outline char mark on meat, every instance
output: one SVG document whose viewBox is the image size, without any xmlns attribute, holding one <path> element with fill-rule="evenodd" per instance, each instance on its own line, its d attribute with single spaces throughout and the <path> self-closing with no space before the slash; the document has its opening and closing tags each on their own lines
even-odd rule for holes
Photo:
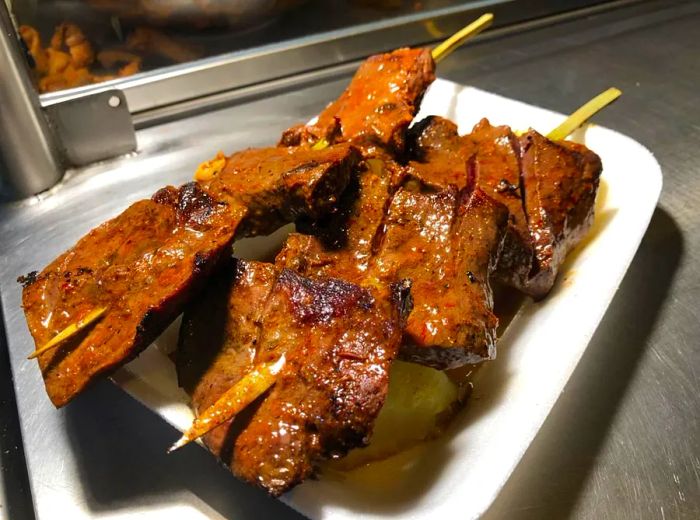
<svg viewBox="0 0 700 520">
<path fill-rule="evenodd" d="M 183 306 L 230 253 L 230 247 L 235 237 L 267 232 L 301 214 L 310 214 L 317 218 L 333 204 L 332 200 L 340 195 L 361 156 L 350 145 L 341 144 L 321 150 L 273 148 L 243 151 L 228 158 L 223 172 L 209 181 L 161 189 L 150 199 L 137 202 L 115 218 L 93 230 L 41 272 L 23 291 L 23 305 L 29 328 L 38 349 L 59 332 L 99 308 L 106 307 L 106 312 L 94 323 L 56 348 L 38 357 L 49 397 L 56 406 L 63 406 L 99 376 L 108 374 L 137 355 L 181 312 Z"/>
<path fill-rule="evenodd" d="M 559 268 L 569 250 L 577 243 L 590 227 L 601 166 L 599 157 L 581 145 L 566 142 L 554 143 L 533 131 L 519 138 L 507 126 L 493 126 L 485 119 L 479 122 L 470 134 L 460 137 L 455 124 L 438 117 L 431 117 L 413 126 L 409 137 L 411 160 L 408 164 L 408 177 L 435 187 L 461 186 L 467 183 L 469 156 L 476 160 L 476 182 L 485 193 L 508 208 L 509 215 L 504 244 L 493 279 L 540 299 L 550 291 Z"/>
<path fill-rule="evenodd" d="M 228 271 L 185 311 L 177 357 L 179 381 L 192 394 L 195 410 L 201 411 L 213 403 L 255 364 L 285 357 L 286 362 L 273 387 L 248 410 L 206 435 L 205 444 L 240 478 L 278 495 L 312 475 L 319 462 L 326 458 L 339 456 L 368 442 L 374 421 L 386 397 L 389 367 L 396 355 L 401 339 L 401 311 L 408 297 L 406 286 L 396 290 L 397 297 L 391 306 L 380 306 L 367 290 L 347 282 L 329 278 L 307 279 L 296 273 L 267 264 L 239 261 L 236 268 Z M 211 316 L 224 317 L 222 324 L 212 331 L 210 324 Z"/>
</svg>

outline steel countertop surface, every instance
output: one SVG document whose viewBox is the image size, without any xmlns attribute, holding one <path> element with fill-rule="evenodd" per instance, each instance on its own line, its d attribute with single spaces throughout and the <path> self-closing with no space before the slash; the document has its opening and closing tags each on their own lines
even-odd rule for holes
<svg viewBox="0 0 700 520">
<path fill-rule="evenodd" d="M 698 90 L 700 79 L 700 4 L 696 2 L 643 2 L 585 18 L 485 40 L 462 49 L 440 65 L 440 76 L 565 113 L 610 85 L 623 89 L 624 97 L 595 121 L 635 138 L 654 152 L 664 172 L 664 190 L 643 243 L 592 342 L 551 414 L 486 518 L 700 518 L 700 305 L 700 170 L 700 108 Z M 0 344 L 0 434 L 5 498 L 0 514 L 20 518 L 39 518 L 71 516 L 117 517 L 139 514 L 187 516 L 195 512 L 211 517 L 250 518 L 301 518 L 296 512 L 235 480 L 204 451 L 193 445 L 175 457 L 165 455 L 164 446 L 177 435 L 173 429 L 110 383 L 102 382 L 66 408 L 56 412 L 46 398 L 36 365 L 20 360 L 29 347 L 15 276 L 43 265 L 96 224 L 162 185 L 165 171 L 171 184 L 185 181 L 200 161 L 218 151 L 270 143 L 283 128 L 309 118 L 341 91 L 348 79 L 344 76 L 332 81 L 312 82 L 292 92 L 280 91 L 263 97 L 251 96 L 223 109 L 138 131 L 140 155 L 94 166 L 71 177 L 48 198 L 0 207 L 0 236 L 3 245 L 0 278 L 4 318 L 14 373 L 14 388 L 10 385 L 7 348 Z M 24 451 L 16 428 L 15 401 L 22 417 Z M 634 191 L 634 172 L 630 172 L 630 189 Z"/>
</svg>

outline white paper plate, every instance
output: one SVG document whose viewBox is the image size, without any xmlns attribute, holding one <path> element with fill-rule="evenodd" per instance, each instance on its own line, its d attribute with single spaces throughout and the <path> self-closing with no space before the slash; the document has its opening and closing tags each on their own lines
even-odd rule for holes
<svg viewBox="0 0 700 520">
<path fill-rule="evenodd" d="M 573 136 L 601 155 L 604 168 L 594 228 L 590 237 L 571 254 L 551 295 L 539 304 L 528 301 L 522 306 L 498 344 L 499 358 L 480 369 L 471 399 L 446 436 L 398 456 L 344 476 L 328 476 L 304 483 L 282 499 L 311 519 L 374 519 L 398 516 L 409 519 L 475 518 L 485 511 L 499 493 L 558 398 L 615 293 L 639 245 L 659 197 L 662 181 L 660 167 L 650 152 L 634 140 L 611 130 L 591 125 Z M 419 118 L 433 114 L 447 117 L 458 123 L 461 133 L 467 133 L 481 117 L 488 117 L 493 124 L 507 124 L 516 129 L 534 128 L 544 133 L 556 126 L 565 116 L 473 88 L 439 80 L 428 90 Z M 193 420 L 185 394 L 177 387 L 174 366 L 166 354 L 173 349 L 178 335 L 176 323 L 148 350 L 114 376 L 116 383 L 181 431 Z M 240 241 L 235 248 L 238 255 L 256 258 L 280 244 L 286 233 L 285 229 L 274 236 Z M 164 447 L 175 439 L 163 439 Z"/>
</svg>

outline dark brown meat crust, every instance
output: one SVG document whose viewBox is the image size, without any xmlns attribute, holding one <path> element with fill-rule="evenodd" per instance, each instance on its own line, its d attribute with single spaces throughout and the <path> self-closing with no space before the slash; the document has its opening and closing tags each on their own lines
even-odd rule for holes
<svg viewBox="0 0 700 520">
<path fill-rule="evenodd" d="M 558 269 L 569 251 L 587 231 L 592 220 L 595 196 L 602 167 L 598 156 L 583 146 L 567 142 L 554 143 L 533 131 L 518 139 L 507 126 L 494 127 L 485 119 L 479 122 L 470 134 L 460 137 L 455 124 L 440 117 L 430 117 L 413 126 L 409 134 L 409 149 L 413 160 L 408 164 L 409 176 L 438 189 L 452 185 L 465 186 L 469 179 L 464 165 L 474 156 L 476 167 L 476 183 L 484 192 L 509 209 L 509 221 L 503 247 L 494 275 L 495 279 L 539 299 L 545 296 L 552 288 Z"/>
<path fill-rule="evenodd" d="M 347 184 L 361 157 L 357 149 L 346 143 L 342 143 L 317 151 L 306 148 L 288 147 L 248 149 L 229 156 L 221 173 L 205 183 L 206 189 L 218 200 L 226 202 L 232 201 L 247 208 L 246 217 L 237 231 L 237 237 L 269 234 L 281 226 L 303 216 L 318 218 L 336 205 L 338 196 Z"/>
<path fill-rule="evenodd" d="M 234 283 L 226 287 L 224 278 L 211 285 L 203 297 L 190 305 L 184 316 L 178 360 L 179 379 L 193 395 L 193 401 L 198 412 L 213 403 L 255 363 L 275 360 L 284 354 L 286 362 L 272 389 L 246 413 L 214 430 L 205 437 L 205 444 L 240 478 L 263 488 L 274 495 L 279 495 L 314 473 L 315 466 L 323 459 L 343 455 L 349 450 L 366 444 L 388 389 L 388 369 L 398 350 L 401 339 L 403 295 L 396 293 L 390 305 L 379 305 L 367 290 L 345 281 L 329 278 L 307 279 L 288 269 L 277 270 L 272 264 L 239 261 L 234 270 L 223 276 Z M 226 318 L 221 332 L 211 331 L 211 316 Z"/>
<path fill-rule="evenodd" d="M 225 175 L 207 183 L 189 183 L 178 189 L 170 187 L 158 191 L 151 200 L 138 201 L 116 218 L 96 228 L 42 271 L 23 291 L 23 304 L 28 326 L 38 348 L 63 329 L 99 307 L 108 307 L 107 311 L 96 323 L 38 358 L 48 394 L 57 407 L 63 406 L 97 377 L 108 373 L 137 355 L 181 312 L 183 306 L 200 284 L 217 266 L 220 259 L 228 255 L 234 237 L 268 230 L 270 214 L 291 218 L 305 211 L 317 216 L 330 205 L 328 192 L 341 193 L 359 156 L 349 145 L 338 145 L 319 152 L 301 149 L 296 152 L 279 148 L 247 151 L 230 157 Z M 247 183 L 259 199 L 252 204 L 249 192 L 242 190 Z M 289 198 L 284 197 L 285 190 L 289 190 Z"/>
<path fill-rule="evenodd" d="M 284 133 L 281 141 L 283 145 L 298 145 L 302 143 L 314 143 L 323 138 L 330 142 L 351 142 L 363 148 L 379 148 L 394 153 L 402 153 L 405 146 L 405 132 L 418 110 L 423 94 L 435 78 L 435 64 L 428 49 L 399 49 L 390 53 L 372 56 L 362 63 L 346 90 L 319 115 L 317 122 L 311 125 L 293 127 Z"/>
<path fill-rule="evenodd" d="M 493 306 L 488 278 L 499 256 L 508 210 L 465 181 L 460 191 L 455 186 L 434 190 L 420 182 L 416 187 L 410 179 L 406 188 L 396 189 L 396 185 L 405 182 L 406 174 L 397 173 L 398 166 L 388 163 L 384 169 L 368 169 L 360 176 L 358 196 L 345 226 L 334 225 L 333 229 L 343 230 L 347 239 L 332 242 L 342 244 L 336 249 L 315 237 L 291 234 L 276 260 L 278 264 L 295 270 L 306 276 L 337 276 L 371 288 L 378 300 L 387 292 L 381 288 L 398 279 L 411 279 L 413 285 L 412 296 L 414 307 L 408 319 L 401 356 L 410 360 L 440 368 L 447 368 L 492 358 L 494 354 L 496 319 L 492 312 Z"/>
<path fill-rule="evenodd" d="M 374 259 L 372 274 L 384 281 L 400 278 L 412 280 L 413 309 L 407 321 L 401 355 L 405 359 L 442 369 L 451 368 L 494 358 L 498 320 L 492 312 L 493 302 L 488 278 L 495 266 L 502 243 L 508 214 L 506 208 L 478 190 L 450 188 L 432 193 L 413 192 L 401 188 L 394 197 L 384 224 L 386 230 Z"/>
<path fill-rule="evenodd" d="M 559 270 L 568 253 L 588 231 L 593 221 L 595 200 L 602 166 L 599 156 L 581 145 L 564 141 L 556 143 L 531 130 L 520 138 L 522 169 L 522 179 L 525 195 L 525 207 L 535 252 L 533 266 L 528 284 L 528 292 L 538 299 L 544 297 L 551 290 Z"/>
</svg>

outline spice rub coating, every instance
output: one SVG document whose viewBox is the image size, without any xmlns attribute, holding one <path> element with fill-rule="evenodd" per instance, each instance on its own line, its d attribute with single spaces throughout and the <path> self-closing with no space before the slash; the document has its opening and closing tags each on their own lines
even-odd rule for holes
<svg viewBox="0 0 700 520">
<path fill-rule="evenodd" d="M 509 214 L 504 244 L 493 278 L 538 299 L 544 297 L 552 288 L 559 268 L 569 251 L 587 231 L 592 221 L 595 197 L 602 166 L 599 157 L 584 146 L 564 141 L 556 143 L 532 130 L 520 137 L 516 136 L 508 126 L 492 126 L 487 119 L 482 119 L 469 134 L 460 137 L 456 125 L 445 119 L 433 116 L 413 125 L 408 137 L 411 160 L 407 167 L 409 177 L 436 188 L 443 188 L 453 184 L 459 187 L 471 182 L 467 166 L 473 159 L 476 184 L 488 195 L 508 208 Z"/>
<path fill-rule="evenodd" d="M 330 278 L 307 279 L 288 269 L 278 269 L 271 264 L 237 261 L 235 267 L 224 276 L 232 283 L 213 283 L 202 297 L 191 304 L 185 313 L 178 356 L 179 379 L 192 394 L 194 407 L 199 412 L 214 402 L 255 364 L 285 358 L 285 364 L 269 392 L 242 414 L 206 435 L 205 444 L 240 478 L 263 488 L 274 495 L 279 495 L 313 474 L 318 463 L 326 458 L 341 456 L 352 448 L 366 445 L 388 389 L 388 370 L 399 348 L 407 293 L 406 286 L 395 286 L 390 306 L 382 306 L 367 290 L 346 281 Z M 212 334 L 211 316 L 225 316 L 224 326 Z M 200 359 L 211 360 L 204 367 Z"/>
<path fill-rule="evenodd" d="M 151 199 L 137 202 L 115 218 L 94 229 L 26 284 L 23 290 L 23 305 L 29 329 L 38 348 L 64 329 L 98 308 L 108 308 L 100 319 L 52 350 L 40 355 L 39 360 L 48 395 L 57 407 L 63 406 L 100 375 L 106 375 L 138 354 L 180 313 L 184 304 L 216 268 L 220 260 L 229 255 L 233 238 L 270 231 L 271 215 L 286 222 L 305 212 L 318 217 L 333 204 L 333 200 L 345 187 L 360 155 L 350 146 L 341 144 L 321 150 L 271 148 L 241 152 L 228 158 L 225 172 L 210 181 L 160 189 Z M 242 190 L 245 184 L 250 184 L 250 190 Z"/>
<path fill-rule="evenodd" d="M 389 53 L 372 56 L 363 62 L 345 91 L 322 111 L 315 123 L 291 128 L 282 135 L 281 145 L 297 145 L 303 143 L 315 143 L 322 139 L 330 143 L 339 142 L 351 142 L 363 148 L 377 148 L 392 152 L 403 152 L 405 145 L 405 132 L 417 112 L 424 93 L 435 78 L 435 64 L 429 50 L 403 48 Z"/>
</svg>

